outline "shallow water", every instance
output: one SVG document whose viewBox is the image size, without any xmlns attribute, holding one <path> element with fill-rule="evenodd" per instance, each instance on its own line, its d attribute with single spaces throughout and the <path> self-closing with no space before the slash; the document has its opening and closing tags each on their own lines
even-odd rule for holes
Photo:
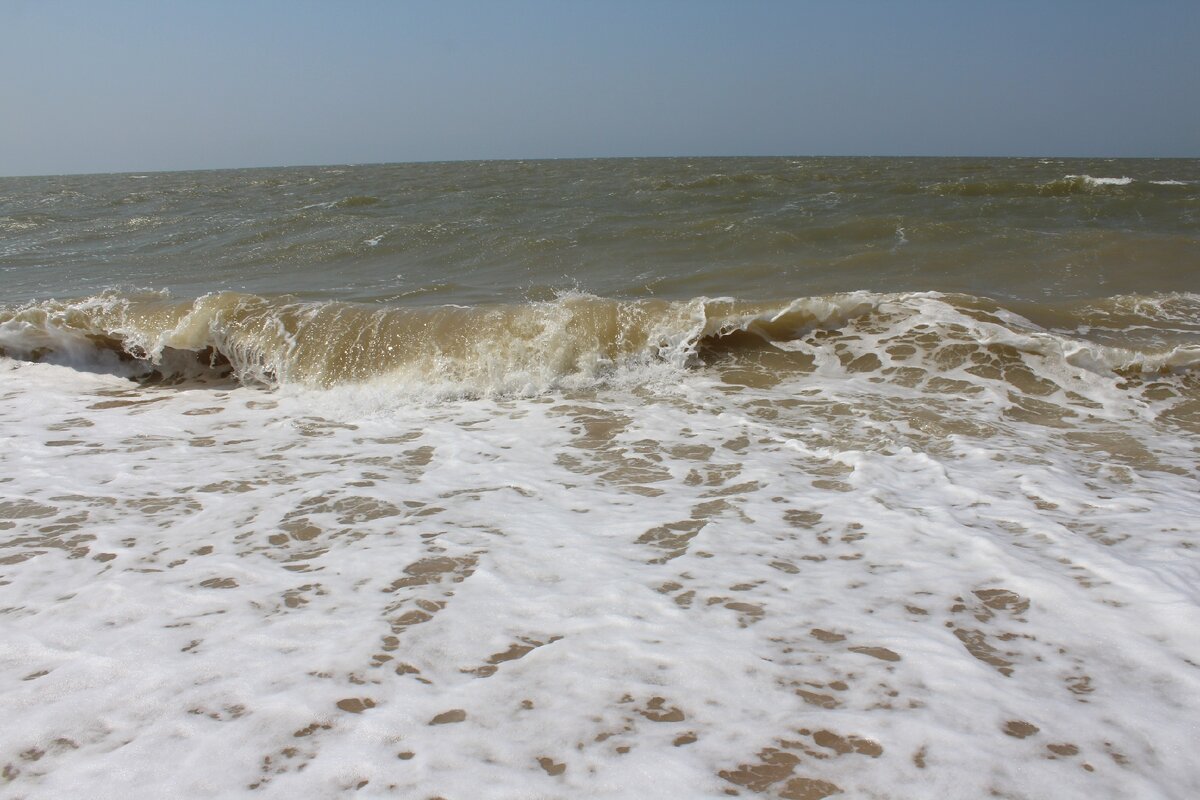
<svg viewBox="0 0 1200 800">
<path fill-rule="evenodd" d="M 783 160 L 399 166 L 4 181 L 7 220 L 19 219 L 47 186 L 70 186 L 94 204 L 3 242 L 8 306 L 0 311 L 0 679 L 7 724 L 0 731 L 0 778 L 14 797 L 96 796 L 695 797 L 1193 797 L 1200 785 L 1191 750 L 1200 703 L 1200 557 L 1197 553 L 1200 315 L 1195 265 L 1195 162 L 1046 163 Z M 426 222 L 438 202 L 455 233 L 380 256 L 330 255 L 314 243 Z M 822 240 L 809 184 L 820 180 L 865 218 L 903 214 L 905 245 L 845 229 Z M 743 217 L 787 197 L 813 215 L 769 223 L 747 239 L 728 239 L 704 220 Z M 328 200 L 350 219 L 262 234 L 282 206 Z M 994 248 L 1018 213 L 1071 244 L 1041 251 L 1028 242 Z M 908 256 L 921 231 L 947 222 L 950 207 L 968 228 Z M 166 228 L 143 239 L 97 233 L 150 214 Z M 539 261 L 531 243 L 571 230 L 574 243 Z M 148 198 L 97 211 L 96 202 L 130 183 Z M 428 262 L 405 295 L 383 284 Z M 576 223 L 604 209 L 625 231 Z M 665 217 L 638 210 L 667 194 Z M 321 191 L 286 200 L 310 178 Z M 1037 267 L 1013 260 L 1019 252 L 1041 253 Z"/>
</svg>

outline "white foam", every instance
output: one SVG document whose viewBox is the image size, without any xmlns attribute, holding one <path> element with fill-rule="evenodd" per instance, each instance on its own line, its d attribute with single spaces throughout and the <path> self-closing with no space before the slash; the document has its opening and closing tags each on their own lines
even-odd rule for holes
<svg viewBox="0 0 1200 800">
<path fill-rule="evenodd" d="M 726 380 L 721 368 L 674 371 L 672 380 L 509 399 L 424 403 L 399 400 L 381 385 L 331 390 L 143 389 L 117 377 L 0 359 L 0 667 L 8 724 L 0 727 L 0 765 L 11 765 L 9 791 L 29 797 L 224 796 L 342 796 L 432 796 L 717 797 L 745 786 L 763 760 L 795 765 L 763 791 L 780 795 L 789 781 L 826 780 L 851 797 L 1039 795 L 1052 785 L 1058 798 L 1188 796 L 1200 790 L 1190 751 L 1200 707 L 1200 603 L 1194 437 L 1099 362 L 1077 366 L 1060 338 L 1015 315 L 976 319 L 933 294 L 872 298 L 881 314 L 856 320 L 836 336 L 781 343 L 815 358 L 814 369 L 759 388 Z M 1006 355 L 1056 385 L 1028 395 L 965 360 L 902 354 L 897 346 L 934 328 Z M 901 373 L 847 368 L 868 351 L 890 368 L 929 369 L 958 389 L 906 382 Z"/>
<path fill-rule="evenodd" d="M 1124 186 L 1132 183 L 1133 179 L 1127 176 L 1117 177 L 1095 177 L 1086 175 L 1066 175 L 1067 180 L 1081 179 L 1087 184 L 1093 186 Z"/>
</svg>

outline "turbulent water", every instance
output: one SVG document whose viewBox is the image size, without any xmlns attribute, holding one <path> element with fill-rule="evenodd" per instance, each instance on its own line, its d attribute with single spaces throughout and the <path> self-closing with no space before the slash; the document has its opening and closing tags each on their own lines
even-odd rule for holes
<svg viewBox="0 0 1200 800">
<path fill-rule="evenodd" d="M 5 796 L 32 798 L 161 796 L 497 798 L 863 797 L 1190 798 L 1200 793 L 1194 746 L 1200 701 L 1200 166 L 1192 161 L 857 159 L 653 159 L 392 165 L 0 179 L 0 771 Z"/>
</svg>

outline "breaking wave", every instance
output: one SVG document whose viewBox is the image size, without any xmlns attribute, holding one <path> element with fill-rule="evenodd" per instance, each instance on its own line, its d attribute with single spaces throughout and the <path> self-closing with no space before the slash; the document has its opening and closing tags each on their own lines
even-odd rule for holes
<svg viewBox="0 0 1200 800">
<path fill-rule="evenodd" d="M 825 362 L 855 371 L 893 372 L 905 360 L 945 369 L 948 351 L 1003 349 L 1046 361 L 1052 369 L 1082 369 L 1097 373 L 1158 374 L 1194 370 L 1200 363 L 1196 325 L 1181 325 L 1179 314 L 1198 306 L 1196 296 L 1122 297 L 1062 311 L 1039 323 L 986 299 L 933 293 L 879 294 L 862 292 L 759 303 L 703 298 L 682 301 L 609 299 L 573 292 L 549 300 L 512 305 L 401 307 L 318 302 L 223 292 L 184 302 L 159 292 L 125 293 L 110 291 L 78 301 L 49 300 L 0 310 L 0 356 L 122 375 L 137 380 L 169 383 L 197 379 L 234 379 L 246 385 L 324 387 L 380 381 L 406 394 L 474 396 L 526 395 L 549 390 L 673 380 L 683 371 L 715 364 L 742 363 L 778 371 L 810 371 Z M 1122 339 L 1117 322 L 1132 333 Z M 1088 336 L 1099 325 L 1104 335 Z"/>
<path fill-rule="evenodd" d="M 1041 182 L 1006 179 L 983 180 L 974 178 L 935 183 L 927 187 L 927 191 L 940 195 L 955 195 L 967 197 L 1038 197 L 1063 197 L 1077 195 L 1133 194 L 1156 196 L 1173 187 L 1186 186 L 1185 182 L 1173 180 L 1136 180 L 1128 176 L 1093 176 L 1085 174 L 1069 174 L 1057 179 Z"/>
</svg>

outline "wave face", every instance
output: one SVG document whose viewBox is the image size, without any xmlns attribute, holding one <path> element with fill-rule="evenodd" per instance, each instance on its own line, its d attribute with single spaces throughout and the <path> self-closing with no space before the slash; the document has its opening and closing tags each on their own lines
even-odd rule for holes
<svg viewBox="0 0 1200 800">
<path fill-rule="evenodd" d="M 313 302 L 220 292 L 181 302 L 164 293 L 108 293 L 74 302 L 48 301 L 0 311 L 0 353 L 16 359 L 54 363 L 161 383 L 230 378 L 249 385 L 323 388 L 372 383 L 406 396 L 509 396 L 670 380 L 690 369 L 739 369 L 747 380 L 770 381 L 823 368 L 874 374 L 881 380 L 911 380 L 918 370 L 923 382 L 957 373 L 969 380 L 1014 380 L 1017 372 L 1038 383 L 1081 369 L 1097 375 L 1173 375 L 1190 373 L 1200 361 L 1200 295 L 1125 296 L 1061 306 L 1031 305 L 1020 313 L 989 300 L 959 295 L 854 293 L 759 303 L 720 299 L 618 301 L 577 293 L 518 305 L 381 307 L 332 301 Z"/>
<path fill-rule="evenodd" d="M 9 357 L 111 371 L 136 378 L 166 380 L 230 374 L 242 382 L 271 386 L 293 384 L 317 388 L 384 380 L 419 393 L 443 388 L 475 395 L 509 394 L 567 386 L 588 386 L 643 367 L 685 368 L 698 363 L 700 350 L 740 333 L 759 338 L 761 342 L 788 341 L 814 328 L 839 324 L 873 306 L 865 295 L 800 300 L 779 306 L 704 299 L 688 301 L 616 301 L 578 294 L 520 305 L 379 308 L 338 302 L 303 302 L 230 293 L 209 294 L 194 301 L 175 302 L 164 294 L 105 294 L 80 301 L 38 303 L 0 314 L 0 345 Z"/>
</svg>

